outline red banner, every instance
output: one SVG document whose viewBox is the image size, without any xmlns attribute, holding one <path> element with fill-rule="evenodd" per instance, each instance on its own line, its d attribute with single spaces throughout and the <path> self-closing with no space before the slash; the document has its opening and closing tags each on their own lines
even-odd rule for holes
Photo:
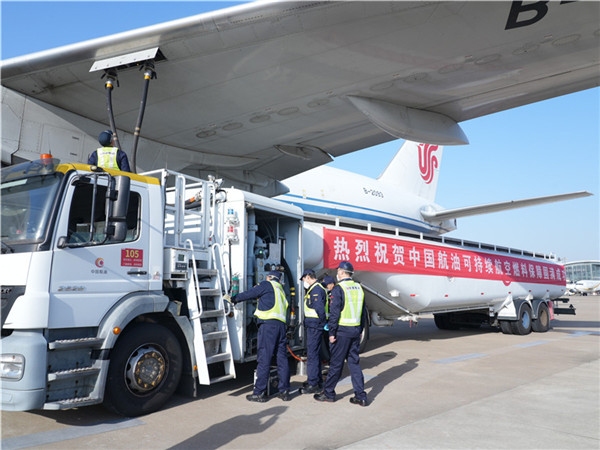
<svg viewBox="0 0 600 450">
<path fill-rule="evenodd" d="M 565 285 L 566 279 L 564 267 L 554 263 L 469 250 L 462 247 L 454 247 L 434 244 L 427 241 L 415 241 L 348 232 L 323 228 L 324 246 L 323 253 L 325 268 L 336 268 L 340 261 L 350 261 L 357 271 L 412 274 L 497 280 L 501 281 L 508 285 L 512 282 L 520 282 Z"/>
</svg>

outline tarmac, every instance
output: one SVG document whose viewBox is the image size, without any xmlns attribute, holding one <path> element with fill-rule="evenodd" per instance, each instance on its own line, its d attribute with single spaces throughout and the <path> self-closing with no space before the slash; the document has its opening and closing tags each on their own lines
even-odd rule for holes
<svg viewBox="0 0 600 450">
<path fill-rule="evenodd" d="M 505 335 L 490 328 L 475 330 L 443 331 L 436 329 L 432 316 L 423 316 L 416 327 L 400 322 L 385 328 L 372 328 L 370 341 L 361 359 L 370 406 L 362 407 L 348 403 L 353 394 L 347 370 L 337 387 L 337 402 L 320 404 L 309 395 L 296 394 L 290 402 L 274 397 L 264 404 L 247 402 L 245 395 L 251 392 L 255 363 L 239 365 L 237 379 L 200 388 L 201 398 L 193 399 L 176 396 L 159 412 L 136 418 L 125 418 L 111 414 L 101 406 L 62 411 L 1 412 L 1 450 L 28 448 L 47 449 L 110 449 L 133 448 L 156 449 L 557 449 L 600 449 L 600 296 L 574 297 L 570 300 L 576 309 L 576 315 L 559 315 L 547 333 L 532 333 L 526 336 Z M 292 377 L 292 388 L 299 388 L 307 376 L 298 373 Z"/>
</svg>

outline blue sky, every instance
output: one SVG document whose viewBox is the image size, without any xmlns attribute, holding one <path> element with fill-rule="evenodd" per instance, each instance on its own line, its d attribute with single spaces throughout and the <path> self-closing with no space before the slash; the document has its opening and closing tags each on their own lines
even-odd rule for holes
<svg viewBox="0 0 600 450">
<path fill-rule="evenodd" d="M 450 208 L 584 190 L 592 192 L 594 196 L 570 201 L 460 219 L 456 230 L 450 236 L 541 252 L 554 253 L 568 261 L 600 258 L 600 87 L 460 123 L 471 142 L 467 146 L 445 147 L 436 203 Z M 47 49 L 231 6 L 233 2 L 124 2 L 114 1 L 92 2 L 8 2 L 3 0 L 1 4 L 1 58 L 5 59 Z M 404 141 L 399 140 L 338 158 L 331 165 L 376 178 Z"/>
</svg>

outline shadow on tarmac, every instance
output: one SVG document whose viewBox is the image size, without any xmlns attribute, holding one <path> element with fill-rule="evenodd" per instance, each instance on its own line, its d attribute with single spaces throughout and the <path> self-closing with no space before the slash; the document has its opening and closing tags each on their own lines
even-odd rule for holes
<svg viewBox="0 0 600 450">
<path fill-rule="evenodd" d="M 241 436 L 249 436 L 262 433 L 275 424 L 279 416 L 287 410 L 287 407 L 281 406 L 277 406 L 252 414 L 238 415 L 219 423 L 213 425 L 190 438 L 176 445 L 168 448 L 175 450 L 190 449 L 203 449 L 210 450 L 220 448 Z"/>
</svg>

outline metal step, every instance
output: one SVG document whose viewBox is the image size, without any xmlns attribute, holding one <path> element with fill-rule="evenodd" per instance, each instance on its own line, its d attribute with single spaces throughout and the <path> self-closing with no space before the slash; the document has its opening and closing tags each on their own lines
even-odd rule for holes
<svg viewBox="0 0 600 450">
<path fill-rule="evenodd" d="M 196 271 L 199 277 L 203 277 L 208 276 L 212 277 L 218 275 L 218 271 L 215 269 L 197 268 Z"/>
<path fill-rule="evenodd" d="M 206 357 L 207 364 L 211 364 L 219 362 L 227 361 L 231 359 L 231 355 L 228 353 L 222 353 L 211 356 Z"/>
<path fill-rule="evenodd" d="M 217 310 L 204 310 L 200 316 L 201 319 L 210 318 L 221 317 L 225 315 L 225 311 L 221 309 Z"/>
<path fill-rule="evenodd" d="M 200 296 L 202 297 L 215 296 L 219 296 L 222 294 L 221 293 L 219 289 L 201 288 L 199 290 L 200 292 Z"/>
<path fill-rule="evenodd" d="M 210 383 L 213 384 L 223 381 L 234 379 L 236 378 L 234 375 L 230 374 L 226 375 L 224 375 L 219 377 L 215 377 L 210 379 Z"/>
<path fill-rule="evenodd" d="M 91 367 L 85 367 L 74 369 L 64 370 L 60 371 L 52 372 L 48 374 L 47 379 L 50 382 L 58 380 L 62 380 L 75 377 L 93 375 L 100 373 L 100 369 L 95 367 L 89 366 Z"/>
<path fill-rule="evenodd" d="M 78 348 L 100 348 L 104 341 L 104 338 L 91 337 L 86 338 L 70 339 L 51 341 L 48 345 L 49 350 L 68 350 Z"/>
<path fill-rule="evenodd" d="M 97 397 L 88 396 L 88 397 L 65 399 L 44 404 L 43 409 L 48 410 L 63 410 L 81 407 L 86 406 L 93 405 L 101 403 L 101 399 Z"/>
<path fill-rule="evenodd" d="M 214 332 L 210 332 L 204 333 L 203 338 L 204 341 L 223 339 L 228 337 L 228 332 L 226 331 L 216 331 Z"/>
</svg>

